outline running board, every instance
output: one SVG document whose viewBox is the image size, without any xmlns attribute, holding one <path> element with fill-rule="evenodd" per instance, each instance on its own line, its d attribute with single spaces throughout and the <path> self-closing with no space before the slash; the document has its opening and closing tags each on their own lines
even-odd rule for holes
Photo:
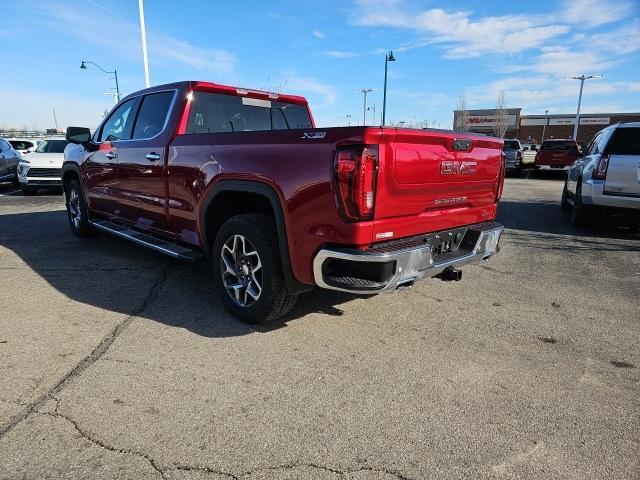
<svg viewBox="0 0 640 480">
<path fill-rule="evenodd" d="M 196 262 L 201 260 L 205 257 L 201 252 L 194 250 L 172 243 L 154 237 L 118 224 L 113 223 L 105 220 L 90 220 L 91 225 L 98 229 L 128 240 L 151 249 L 178 259 L 191 262 Z"/>
</svg>

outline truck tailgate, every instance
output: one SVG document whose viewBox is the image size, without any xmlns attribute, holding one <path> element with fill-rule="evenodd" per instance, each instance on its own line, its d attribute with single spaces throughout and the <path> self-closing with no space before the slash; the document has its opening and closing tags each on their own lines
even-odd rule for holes
<svg viewBox="0 0 640 480">
<path fill-rule="evenodd" d="M 461 133 L 423 130 L 396 130 L 394 135 L 383 135 L 383 141 L 380 146 L 380 159 L 374 223 L 374 241 L 408 236 L 481 222 L 494 217 L 498 190 L 503 180 L 502 140 L 496 138 L 476 136 Z"/>
</svg>

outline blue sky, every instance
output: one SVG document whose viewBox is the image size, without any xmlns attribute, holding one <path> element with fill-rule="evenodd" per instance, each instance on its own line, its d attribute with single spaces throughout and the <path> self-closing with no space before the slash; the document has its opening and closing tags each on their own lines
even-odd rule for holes
<svg viewBox="0 0 640 480">
<path fill-rule="evenodd" d="M 640 111 L 640 0 L 591 0 L 518 2 L 469 0 L 456 2 L 404 0 L 320 1 L 314 0 L 225 2 L 210 0 L 146 0 L 145 7 L 152 85 L 191 78 L 307 96 L 319 126 L 344 125 L 362 119 L 362 96 L 354 90 L 373 87 L 370 102 L 381 113 L 385 52 L 392 49 L 398 60 L 390 64 L 387 113 L 388 121 L 425 122 L 451 128 L 452 112 L 464 91 L 470 108 L 492 108 L 499 91 L 504 88 L 508 107 L 522 107 L 525 114 L 574 112 L 579 83 L 562 77 L 582 73 L 606 75 L 603 79 L 586 82 L 582 112 Z M 91 60 L 110 70 L 117 67 L 122 92 L 129 93 L 144 87 L 137 0 L 86 0 L 40 1 L 21 0 L 4 3 L 0 27 L 2 70 L 0 77 L 0 127 L 52 127 L 54 107 L 61 128 L 70 124 L 94 127 L 114 100 L 106 94 L 113 83 L 97 69 L 79 70 L 80 60 Z"/>
</svg>

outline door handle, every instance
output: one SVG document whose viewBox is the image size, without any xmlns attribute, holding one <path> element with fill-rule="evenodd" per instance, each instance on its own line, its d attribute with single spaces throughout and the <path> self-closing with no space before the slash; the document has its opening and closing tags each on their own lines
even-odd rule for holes
<svg viewBox="0 0 640 480">
<path fill-rule="evenodd" d="M 109 159 L 113 159 L 117 156 L 116 154 L 112 152 L 109 152 L 105 154 L 105 157 Z"/>
<path fill-rule="evenodd" d="M 160 159 L 160 155 L 155 153 L 156 152 L 152 152 L 146 155 L 146 159 L 152 161 L 156 161 Z"/>
</svg>

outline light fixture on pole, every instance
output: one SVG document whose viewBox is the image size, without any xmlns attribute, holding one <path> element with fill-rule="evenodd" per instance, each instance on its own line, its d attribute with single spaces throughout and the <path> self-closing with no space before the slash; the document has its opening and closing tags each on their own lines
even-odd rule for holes
<svg viewBox="0 0 640 480">
<path fill-rule="evenodd" d="M 392 51 L 385 55 L 385 67 L 384 84 L 383 101 L 382 122 L 382 126 L 386 125 L 385 124 L 386 116 L 386 106 L 387 86 L 387 82 L 388 62 L 396 61 Z"/>
<path fill-rule="evenodd" d="M 578 103 L 577 108 L 576 118 L 573 135 L 573 140 L 577 140 L 577 135 L 580 118 L 580 109 L 584 83 L 585 80 L 596 78 L 603 78 L 603 75 L 587 75 L 581 74 L 583 75 L 576 76 L 564 77 L 564 79 L 573 79 L 580 80 L 580 86 Z"/>
<path fill-rule="evenodd" d="M 353 117 L 349 114 L 347 114 L 346 117 L 348 124 L 349 127 L 351 124 L 351 117 Z"/>
<path fill-rule="evenodd" d="M 143 58 L 145 77 L 145 84 L 148 89 L 150 86 L 150 80 L 149 71 L 147 50 L 146 31 L 144 13 L 144 9 L 143 0 L 138 0 L 140 22 L 141 38 L 142 42 Z"/>
<path fill-rule="evenodd" d="M 113 79 L 115 80 L 115 92 L 114 96 L 117 104 L 120 100 L 120 96 L 119 85 L 118 81 L 117 70 L 112 71 L 108 71 L 104 69 L 97 64 L 90 61 L 86 61 L 82 60 L 80 68 L 83 69 L 87 69 L 86 63 L 93 65 L 103 72 L 108 74 L 112 74 L 114 75 Z"/>
<path fill-rule="evenodd" d="M 366 125 L 366 121 L 367 103 L 367 94 L 375 91 L 375 89 L 370 89 L 362 88 L 364 89 L 356 90 L 356 92 L 363 93 L 364 98 L 363 107 L 363 125 Z"/>
<path fill-rule="evenodd" d="M 542 138 L 541 142 L 544 142 L 546 128 L 548 123 L 548 110 L 545 110 L 545 121 L 543 127 Z"/>
</svg>

